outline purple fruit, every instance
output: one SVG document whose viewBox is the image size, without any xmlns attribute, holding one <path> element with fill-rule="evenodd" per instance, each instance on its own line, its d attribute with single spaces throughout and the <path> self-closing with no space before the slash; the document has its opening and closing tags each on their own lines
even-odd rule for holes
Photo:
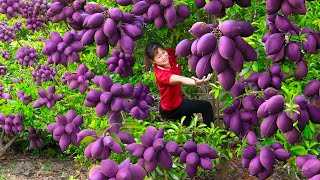
<svg viewBox="0 0 320 180">
<path fill-rule="evenodd" d="M 209 27 L 206 23 L 202 22 L 196 22 L 191 28 L 189 31 L 194 37 L 199 38 L 203 35 L 210 32 L 210 28 Z"/>
<path fill-rule="evenodd" d="M 241 26 L 239 25 L 237 21 L 231 20 L 227 20 L 222 23 L 220 27 L 220 31 L 222 32 L 224 36 L 233 37 L 240 35 L 242 30 L 241 31 Z"/>
<path fill-rule="evenodd" d="M 226 36 L 222 36 L 219 41 L 218 46 L 219 53 L 224 59 L 231 60 L 233 57 L 236 51 L 236 47 L 235 44 L 232 39 Z"/>
</svg>

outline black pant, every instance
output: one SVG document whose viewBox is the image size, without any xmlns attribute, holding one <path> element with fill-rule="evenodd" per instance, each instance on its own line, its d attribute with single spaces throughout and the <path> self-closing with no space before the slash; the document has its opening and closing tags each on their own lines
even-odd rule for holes
<svg viewBox="0 0 320 180">
<path fill-rule="evenodd" d="M 193 113 L 202 113 L 203 120 L 205 124 L 209 127 L 210 127 L 210 122 L 214 122 L 213 115 L 212 105 L 208 101 L 202 100 L 191 100 L 183 99 L 181 105 L 177 108 L 173 110 L 168 111 L 162 109 L 161 105 L 159 105 L 159 108 L 160 114 L 162 118 L 171 119 L 176 119 L 181 120 L 182 117 L 185 116 L 184 125 L 189 126 L 192 119 L 193 115 Z"/>
</svg>

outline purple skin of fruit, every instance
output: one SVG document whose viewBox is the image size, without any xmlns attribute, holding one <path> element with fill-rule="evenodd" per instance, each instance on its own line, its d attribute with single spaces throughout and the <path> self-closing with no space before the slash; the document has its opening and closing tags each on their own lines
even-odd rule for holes
<svg viewBox="0 0 320 180">
<path fill-rule="evenodd" d="M 251 160 L 249 166 L 249 171 L 251 176 L 257 175 L 263 168 L 263 167 L 260 161 L 260 154 L 257 154 L 256 157 Z"/>
<path fill-rule="evenodd" d="M 202 56 L 207 54 L 213 52 L 216 47 L 216 36 L 212 33 L 207 33 L 200 37 L 197 44 L 197 54 Z"/>
<path fill-rule="evenodd" d="M 285 112 L 282 112 L 278 115 L 277 120 L 277 127 L 282 131 L 280 132 L 284 133 L 292 129 L 293 125 L 293 123 L 291 119 L 287 116 Z"/>
<path fill-rule="evenodd" d="M 299 156 L 296 158 L 296 162 L 297 166 L 301 169 L 306 162 L 311 159 L 316 159 L 318 158 L 314 155 L 308 154 L 309 155 Z"/>
<path fill-rule="evenodd" d="M 222 36 L 219 41 L 218 45 L 218 49 L 221 56 L 225 59 L 231 60 L 233 57 L 235 53 L 236 49 L 235 43 L 234 43 L 232 39 L 227 36 Z"/>
<path fill-rule="evenodd" d="M 312 104 L 308 104 L 307 107 L 308 112 L 310 117 L 311 122 L 318 124 L 320 124 L 320 108 Z"/>
<path fill-rule="evenodd" d="M 277 33 L 272 35 L 266 40 L 265 47 L 265 48 L 267 55 L 270 55 L 275 54 L 281 51 L 281 50 L 284 46 L 284 37 L 285 39 L 284 35 L 280 34 L 281 33 Z"/>
<path fill-rule="evenodd" d="M 320 160 L 316 159 L 311 159 L 307 161 L 306 161 L 302 167 L 302 174 L 308 177 L 309 178 L 310 178 L 320 173 Z"/>
<path fill-rule="evenodd" d="M 299 131 L 297 129 L 293 128 L 293 129 L 285 133 L 286 138 L 289 143 L 292 144 L 296 143 L 297 142 L 301 139 L 301 135 Z"/>
<path fill-rule="evenodd" d="M 275 155 L 274 153 L 269 147 L 265 146 L 263 147 L 262 148 L 260 152 L 260 158 L 261 164 L 265 167 L 263 168 L 269 169 L 267 170 L 273 169 L 273 165 L 275 164 Z"/>
<path fill-rule="evenodd" d="M 320 85 L 320 81 L 318 80 L 312 80 L 305 86 L 304 90 L 304 94 L 307 96 L 313 96 L 319 92 Z"/>
<path fill-rule="evenodd" d="M 239 135 L 240 134 L 242 130 L 241 123 L 241 119 L 238 111 L 236 111 L 236 113 L 235 111 L 231 117 L 230 122 L 230 127 L 231 131 L 235 133 L 237 135 Z"/>
<path fill-rule="evenodd" d="M 274 96 L 273 96 L 268 100 L 267 101 L 266 109 L 268 110 L 270 114 L 275 114 L 281 112 L 283 108 L 284 104 L 284 97 L 281 95 L 276 95 Z"/>
<path fill-rule="evenodd" d="M 241 27 L 238 23 L 237 21 L 232 20 L 228 20 L 226 21 L 225 21 L 221 24 L 220 29 L 220 30 L 223 34 L 224 35 L 230 37 L 234 37 L 240 35 L 241 31 Z"/>
<path fill-rule="evenodd" d="M 196 22 L 191 28 L 189 31 L 193 36 L 199 38 L 203 35 L 210 32 L 210 28 L 209 27 L 206 23 L 202 22 Z"/>
<path fill-rule="evenodd" d="M 251 159 L 253 159 L 256 155 L 256 150 L 254 146 L 249 146 L 251 145 L 247 146 L 242 149 L 243 153 L 242 154 L 242 158 Z"/>
<path fill-rule="evenodd" d="M 299 66 L 295 69 L 294 70 L 294 74 L 297 80 L 301 80 L 302 79 L 307 75 L 308 71 L 308 67 L 306 61 L 302 60 L 296 63 L 298 64 L 295 65 Z"/>
<path fill-rule="evenodd" d="M 265 89 L 269 86 L 271 82 L 271 78 L 269 74 L 266 72 L 262 73 L 261 73 L 258 79 L 258 84 L 260 88 Z"/>
<path fill-rule="evenodd" d="M 225 90 L 229 91 L 231 89 L 235 82 L 235 78 L 236 72 L 229 68 L 226 68 L 225 70 L 218 75 L 218 79 L 221 85 Z"/>
<path fill-rule="evenodd" d="M 176 55 L 179 57 L 183 57 L 187 56 L 191 54 L 191 49 L 192 41 L 189 40 L 189 39 L 185 39 L 181 41 L 176 47 Z"/>
<path fill-rule="evenodd" d="M 275 158 L 278 160 L 284 161 L 290 158 L 291 157 L 291 153 L 286 151 L 285 149 L 281 148 L 282 149 L 277 149 L 275 152 Z"/>
<path fill-rule="evenodd" d="M 249 131 L 247 134 L 246 138 L 247 140 L 247 144 L 253 146 L 255 146 L 258 140 L 257 136 L 256 135 L 253 131 Z"/>
<path fill-rule="evenodd" d="M 264 118 L 264 119 L 261 124 L 260 127 L 262 136 L 265 137 L 270 137 L 275 134 L 278 128 L 277 127 L 276 121 L 277 117 L 277 115 L 269 115 L 268 117 Z"/>
</svg>

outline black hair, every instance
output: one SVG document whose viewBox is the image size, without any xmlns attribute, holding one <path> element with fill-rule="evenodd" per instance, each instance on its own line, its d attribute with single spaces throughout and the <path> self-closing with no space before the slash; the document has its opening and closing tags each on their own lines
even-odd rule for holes
<svg viewBox="0 0 320 180">
<path fill-rule="evenodd" d="M 158 43 L 154 42 L 149 42 L 151 43 L 148 43 L 145 49 L 145 54 L 148 59 L 152 61 L 153 61 L 154 56 L 158 49 L 159 48 L 165 49 L 164 46 Z"/>
</svg>

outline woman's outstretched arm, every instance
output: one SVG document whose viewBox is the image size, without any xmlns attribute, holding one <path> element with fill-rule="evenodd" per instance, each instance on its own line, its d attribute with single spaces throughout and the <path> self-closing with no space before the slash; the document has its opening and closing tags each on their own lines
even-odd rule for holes
<svg viewBox="0 0 320 180">
<path fill-rule="evenodd" d="M 177 84 L 179 83 L 191 86 L 197 86 L 205 83 L 211 79 L 212 74 L 208 74 L 207 78 L 205 75 L 202 79 L 199 79 L 195 77 L 192 76 L 191 78 L 178 75 L 174 74 L 172 75 L 171 75 L 169 83 L 172 84 Z"/>
</svg>

